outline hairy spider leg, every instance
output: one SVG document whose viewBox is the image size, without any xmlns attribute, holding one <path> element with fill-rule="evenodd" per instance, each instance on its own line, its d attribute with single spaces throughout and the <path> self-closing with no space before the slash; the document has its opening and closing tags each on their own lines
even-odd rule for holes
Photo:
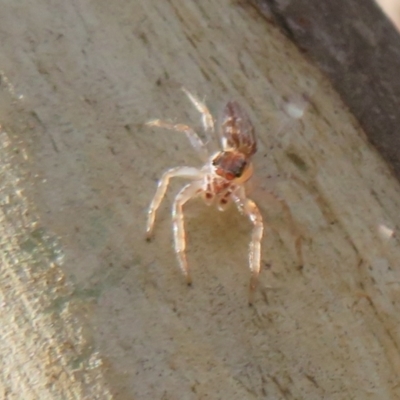
<svg viewBox="0 0 400 400">
<path fill-rule="evenodd" d="M 239 188 L 239 190 L 232 196 L 237 206 L 238 210 L 249 218 L 253 225 L 253 227 L 249 249 L 249 266 L 252 276 L 251 274 L 249 289 L 249 304 L 253 304 L 253 298 L 254 292 L 258 284 L 258 279 L 260 271 L 261 261 L 261 242 L 263 235 L 264 225 L 262 216 L 257 206 L 254 201 L 246 197 L 245 191 L 243 188 Z"/>
<path fill-rule="evenodd" d="M 202 161 L 207 162 L 209 158 L 209 153 L 207 147 L 198 135 L 192 128 L 187 125 L 181 124 L 176 124 L 166 121 L 156 119 L 146 123 L 146 125 L 151 126 L 160 127 L 166 129 L 180 132 L 185 133 L 189 140 L 192 146 L 199 154 Z"/>
<path fill-rule="evenodd" d="M 192 167 L 176 167 L 170 169 L 163 173 L 162 177 L 159 181 L 157 189 L 155 194 L 152 200 L 148 210 L 148 218 L 147 222 L 146 233 L 147 239 L 150 239 L 153 231 L 154 223 L 157 209 L 158 209 L 165 195 L 170 179 L 174 177 L 180 177 L 194 179 L 202 179 L 202 173 L 199 169 Z"/>
<path fill-rule="evenodd" d="M 189 200 L 197 196 L 201 191 L 202 185 L 202 181 L 194 181 L 183 187 L 176 197 L 173 205 L 172 214 L 173 222 L 174 244 L 175 252 L 176 252 L 180 268 L 186 279 L 187 284 L 191 285 L 192 282 L 187 261 L 185 252 L 186 244 L 186 236 L 184 226 L 184 222 L 183 205 Z"/>
<path fill-rule="evenodd" d="M 201 113 L 202 117 L 202 122 L 203 128 L 207 136 L 207 144 L 211 139 L 211 134 L 214 134 L 215 132 L 214 124 L 214 120 L 208 108 L 205 104 L 205 103 L 201 101 L 192 94 L 185 88 L 183 87 L 182 89 L 189 99 L 200 113 Z"/>
</svg>

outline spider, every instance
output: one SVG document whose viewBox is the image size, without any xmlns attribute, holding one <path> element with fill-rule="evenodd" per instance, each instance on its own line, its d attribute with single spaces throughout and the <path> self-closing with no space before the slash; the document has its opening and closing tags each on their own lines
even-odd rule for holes
<svg viewBox="0 0 400 400">
<path fill-rule="evenodd" d="M 158 187 L 149 207 L 146 234 L 148 241 L 152 235 L 156 213 L 165 195 L 170 179 L 175 177 L 190 178 L 191 182 L 184 186 L 176 196 L 172 208 L 174 247 L 180 268 L 186 279 L 187 284 L 191 286 L 192 280 L 185 253 L 186 241 L 183 207 L 188 200 L 201 196 L 207 205 L 215 204 L 219 210 L 223 211 L 233 202 L 240 213 L 248 217 L 253 226 L 249 250 L 249 266 L 251 273 L 249 289 L 249 304 L 252 304 L 253 293 L 257 287 L 261 261 L 260 256 L 264 226 L 262 216 L 255 202 L 246 196 L 245 183 L 253 176 L 252 156 L 257 152 L 257 144 L 253 126 L 247 114 L 236 101 L 228 101 L 225 106 L 222 113 L 222 120 L 219 130 L 220 151 L 210 155 L 207 147 L 208 141 L 204 142 L 192 128 L 183 124 L 175 124 L 157 119 L 147 122 L 148 126 L 159 127 L 184 133 L 205 164 L 201 169 L 187 166 L 176 167 L 165 171 L 158 183 Z M 183 90 L 195 107 L 201 113 L 203 128 L 208 136 L 215 133 L 214 120 L 206 105 L 184 88 Z M 276 199 L 282 203 L 284 210 L 291 214 L 286 202 L 274 195 Z M 296 249 L 299 250 L 299 245 L 296 241 Z"/>
</svg>

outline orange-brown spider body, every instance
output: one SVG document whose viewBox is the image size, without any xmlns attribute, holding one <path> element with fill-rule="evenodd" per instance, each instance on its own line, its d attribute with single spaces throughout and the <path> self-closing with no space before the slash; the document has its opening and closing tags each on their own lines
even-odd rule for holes
<svg viewBox="0 0 400 400">
<path fill-rule="evenodd" d="M 209 167 L 210 173 L 206 174 L 204 178 L 204 185 L 202 189 L 203 197 L 207 205 L 216 202 L 218 209 L 222 211 L 228 206 L 232 199 L 232 195 L 238 190 L 238 185 L 242 184 L 252 177 L 253 170 L 252 165 L 243 154 L 233 151 L 220 151 L 213 156 Z"/>
<path fill-rule="evenodd" d="M 184 204 L 189 200 L 201 195 L 207 204 L 215 204 L 222 212 L 232 201 L 243 215 L 248 217 L 253 226 L 249 251 L 249 266 L 251 273 L 249 302 L 252 303 L 252 295 L 257 284 L 261 260 L 260 256 L 261 248 L 261 242 L 264 228 L 262 216 L 256 204 L 246 194 L 244 183 L 250 179 L 253 173 L 251 158 L 257 150 L 257 145 L 253 126 L 250 120 L 239 104 L 234 101 L 229 101 L 223 111 L 223 118 L 219 131 L 219 137 L 220 151 L 210 156 L 206 145 L 192 128 L 186 125 L 157 120 L 150 121 L 147 125 L 160 127 L 185 133 L 204 163 L 201 169 L 186 166 L 173 168 L 165 171 L 159 182 L 157 190 L 148 209 L 147 238 L 151 238 L 156 213 L 166 192 L 171 177 L 184 177 L 192 181 L 184 186 L 175 198 L 172 210 L 174 241 L 174 245 L 180 267 L 189 285 L 192 282 L 185 252 L 186 244 L 183 209 Z M 214 133 L 214 120 L 205 104 L 184 89 L 186 94 L 202 116 L 202 122 L 205 133 L 209 136 Z"/>
</svg>

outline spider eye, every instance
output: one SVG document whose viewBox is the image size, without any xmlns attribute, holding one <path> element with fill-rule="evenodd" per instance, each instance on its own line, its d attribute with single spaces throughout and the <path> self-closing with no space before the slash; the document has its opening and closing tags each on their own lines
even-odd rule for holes
<svg viewBox="0 0 400 400">
<path fill-rule="evenodd" d="M 235 172 L 235 177 L 238 178 L 242 175 L 245 168 L 246 168 L 247 163 L 244 159 L 242 163 L 240 166 L 239 165 Z"/>
</svg>

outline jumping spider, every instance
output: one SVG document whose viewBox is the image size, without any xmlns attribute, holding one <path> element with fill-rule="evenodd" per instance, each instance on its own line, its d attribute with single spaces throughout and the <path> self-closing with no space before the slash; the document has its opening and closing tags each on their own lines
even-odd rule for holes
<svg viewBox="0 0 400 400">
<path fill-rule="evenodd" d="M 185 166 L 172 168 L 164 172 L 158 184 L 157 190 L 148 209 L 147 231 L 147 239 L 151 239 L 156 213 L 166 192 L 170 179 L 174 177 L 182 177 L 190 179 L 190 183 L 184 186 L 175 198 L 172 210 L 174 241 L 174 246 L 180 268 L 186 278 L 187 284 L 191 285 L 192 281 L 185 253 L 186 242 L 185 238 L 183 206 L 190 199 L 201 196 L 207 205 L 216 204 L 218 209 L 222 212 L 233 201 L 241 214 L 246 215 L 250 220 L 253 226 L 249 251 L 249 267 L 251 271 L 249 301 L 251 305 L 254 291 L 257 285 L 260 268 L 260 257 L 261 243 L 264 227 L 262 216 L 255 202 L 247 197 L 244 184 L 252 177 L 253 171 L 251 160 L 257 149 L 256 139 L 253 126 L 247 114 L 236 101 L 229 101 L 223 109 L 222 120 L 219 132 L 221 150 L 210 156 L 207 145 L 190 126 L 179 124 L 175 124 L 157 119 L 147 123 L 148 126 L 154 126 L 185 133 L 194 148 L 205 164 L 201 169 Z M 202 125 L 207 135 L 215 133 L 214 120 L 206 105 L 185 89 L 182 89 L 202 116 Z M 286 202 L 273 195 L 283 205 L 284 211 L 291 214 Z M 300 241 L 296 240 L 296 247 L 299 257 L 301 257 Z"/>
</svg>

